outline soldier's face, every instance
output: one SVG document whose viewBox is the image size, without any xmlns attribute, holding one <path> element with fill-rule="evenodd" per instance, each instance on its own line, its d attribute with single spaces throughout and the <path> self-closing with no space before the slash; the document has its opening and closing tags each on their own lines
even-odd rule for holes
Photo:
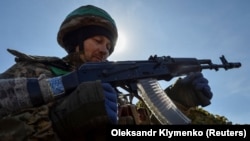
<svg viewBox="0 0 250 141">
<path fill-rule="evenodd" d="M 109 50 L 111 47 L 111 43 L 109 39 L 105 36 L 94 36 L 90 38 L 89 38 L 84 41 L 84 56 L 83 56 L 85 61 L 90 62 L 99 62 L 106 61 L 109 55 Z"/>
</svg>

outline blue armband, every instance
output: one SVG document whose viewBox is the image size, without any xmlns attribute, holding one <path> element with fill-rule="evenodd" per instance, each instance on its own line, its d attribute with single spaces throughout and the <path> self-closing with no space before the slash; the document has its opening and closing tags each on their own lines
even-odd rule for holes
<svg viewBox="0 0 250 141">
<path fill-rule="evenodd" d="M 48 81 L 50 87 L 53 95 L 55 97 L 60 95 L 64 93 L 65 91 L 62 81 L 62 77 L 58 76 L 60 77 L 57 77 L 49 78 Z"/>
</svg>

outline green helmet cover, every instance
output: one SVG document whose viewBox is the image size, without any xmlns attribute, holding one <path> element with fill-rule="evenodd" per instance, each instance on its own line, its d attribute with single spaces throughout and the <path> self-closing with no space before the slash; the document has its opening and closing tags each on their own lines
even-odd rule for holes
<svg viewBox="0 0 250 141">
<path fill-rule="evenodd" d="M 110 51 L 110 55 L 112 53 L 118 37 L 118 33 L 115 21 L 113 19 L 107 12 L 102 9 L 92 5 L 85 5 L 87 6 L 82 6 L 76 9 L 67 15 L 65 19 L 62 23 L 59 30 L 57 37 L 57 40 L 61 47 L 62 46 L 66 51 L 68 50 L 64 43 L 64 36 L 72 31 L 74 31 L 81 28 L 86 26 L 90 26 L 94 25 L 95 26 L 99 26 L 108 30 L 112 34 L 112 38 L 114 39 L 111 39 L 112 45 L 112 47 Z"/>
</svg>

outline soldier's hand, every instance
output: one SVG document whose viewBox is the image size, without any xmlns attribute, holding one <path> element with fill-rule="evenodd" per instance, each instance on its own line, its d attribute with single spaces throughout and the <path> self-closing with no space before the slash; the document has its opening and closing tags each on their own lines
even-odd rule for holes
<svg viewBox="0 0 250 141">
<path fill-rule="evenodd" d="M 105 105 L 106 111 L 112 123 L 115 124 L 117 123 L 117 107 L 118 109 L 117 104 L 117 94 L 115 90 L 113 88 L 109 83 L 102 83 L 103 90 L 105 99 Z"/>
<path fill-rule="evenodd" d="M 192 73 L 186 76 L 185 78 L 177 80 L 177 82 L 172 86 L 168 92 L 169 97 L 174 100 L 180 103 L 185 106 L 189 107 L 193 107 L 198 106 L 200 105 L 204 107 L 210 104 L 211 103 L 210 101 L 213 95 L 213 94 L 206 78 L 203 77 L 202 73 L 198 72 L 200 73 Z"/>
</svg>

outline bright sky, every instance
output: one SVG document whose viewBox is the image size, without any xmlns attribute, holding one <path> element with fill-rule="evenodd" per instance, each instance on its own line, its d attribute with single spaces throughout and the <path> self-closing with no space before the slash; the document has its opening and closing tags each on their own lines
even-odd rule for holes
<svg viewBox="0 0 250 141">
<path fill-rule="evenodd" d="M 227 117 L 232 123 L 246 124 L 250 124 L 250 93 L 250 77 L 249 72 L 250 68 L 249 63 L 250 57 L 249 53 L 250 37 L 250 0 L 145 0 L 61 0 L 21 0 L 1 0 L 0 3 L 0 41 L 0 72 L 4 72 L 9 67 L 14 64 L 14 57 L 6 51 L 7 48 L 14 49 L 32 55 L 54 56 L 63 57 L 67 53 L 57 44 L 56 37 L 59 26 L 69 12 L 82 5 L 90 4 L 98 6 L 108 11 L 115 20 L 118 26 L 120 38 L 115 50 L 109 60 L 127 61 L 128 60 L 147 60 L 150 55 L 181 57 L 187 57 L 201 59 L 210 59 L 215 63 L 220 63 L 219 56 L 224 55 L 231 62 L 242 62 L 242 67 L 238 69 L 234 69 L 226 71 L 223 69 L 217 72 L 213 70 L 204 70 L 203 73 L 208 80 L 214 95 L 212 100 L 212 104 L 204 108 L 212 113 Z M 173 83 L 172 81 L 162 85 L 168 86 Z"/>
</svg>

